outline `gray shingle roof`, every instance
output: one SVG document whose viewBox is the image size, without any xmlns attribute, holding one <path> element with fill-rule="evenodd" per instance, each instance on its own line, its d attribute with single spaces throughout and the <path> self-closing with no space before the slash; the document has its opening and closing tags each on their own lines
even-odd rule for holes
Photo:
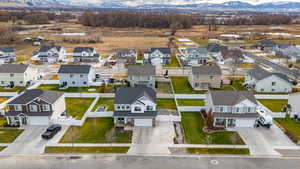
<svg viewBox="0 0 300 169">
<path fill-rule="evenodd" d="M 134 49 L 124 49 L 115 54 L 116 57 L 118 58 L 122 58 L 126 56 L 127 58 L 127 56 L 132 54 L 133 56 L 136 52 L 136 50 Z"/>
<path fill-rule="evenodd" d="M 189 53 L 195 51 L 200 54 L 204 54 L 207 55 L 208 53 L 208 52 L 207 48 L 202 46 L 203 47 L 199 47 L 195 48 L 195 47 L 190 48 L 186 48 L 186 52 Z"/>
<path fill-rule="evenodd" d="M 13 47 L 0 47 L 0 51 L 4 52 L 5 53 L 11 53 L 15 52 L 15 48 Z"/>
<path fill-rule="evenodd" d="M 47 102 L 52 104 L 53 103 L 64 94 L 61 92 L 46 90 L 36 89 L 32 89 L 30 90 L 26 90 L 25 92 L 18 96 L 7 104 L 27 104 L 31 102 L 32 100 L 40 98 L 41 99 Z"/>
<path fill-rule="evenodd" d="M 247 72 L 248 75 L 254 78 L 259 81 L 260 80 L 261 80 L 273 75 L 278 77 L 290 83 L 291 83 L 291 82 L 288 77 L 284 74 L 280 73 L 271 73 L 261 68 L 255 68 L 257 69 L 252 69 Z"/>
<path fill-rule="evenodd" d="M 122 87 L 118 88 L 115 94 L 115 104 L 131 104 L 135 102 L 138 99 L 144 96 L 148 97 L 154 102 L 156 102 L 156 94 L 155 90 L 149 87 L 143 86 L 139 86 L 135 87 Z"/>
<path fill-rule="evenodd" d="M 222 46 L 218 44 L 214 43 L 211 43 L 206 46 L 208 47 L 206 47 L 209 52 L 221 52 L 223 50 L 228 50 L 228 46 Z"/>
<path fill-rule="evenodd" d="M 253 93 L 249 91 L 210 91 L 211 97 L 212 97 L 213 105 L 228 106 L 232 106 L 237 104 L 247 99 L 254 103 L 255 104 L 257 104 L 257 102 Z"/>
<path fill-rule="evenodd" d="M 76 47 L 73 51 L 73 53 L 80 53 L 85 52 L 90 53 L 94 51 L 94 48 L 92 47 Z"/>
<path fill-rule="evenodd" d="M 239 58 L 244 59 L 244 57 L 242 51 L 238 49 L 233 49 L 231 50 L 222 50 L 221 53 L 223 57 L 224 61 L 225 60 L 229 58 L 237 59 Z"/>
<path fill-rule="evenodd" d="M 161 53 L 166 54 L 171 54 L 171 52 L 170 48 L 151 48 L 150 53 L 152 53 L 157 50 L 159 50 Z"/>
<path fill-rule="evenodd" d="M 262 40 L 258 42 L 257 41 L 256 46 L 269 47 L 274 47 L 278 44 L 277 43 L 271 40 Z"/>
<path fill-rule="evenodd" d="M 192 69 L 192 74 L 195 75 L 221 75 L 222 73 L 220 67 L 215 65 L 202 65 L 200 66 L 193 66 Z"/>
<path fill-rule="evenodd" d="M 142 65 L 132 65 L 128 66 L 128 75 L 131 76 L 155 76 L 156 72 L 155 66 L 154 66 L 150 64 L 146 64 Z"/>
<path fill-rule="evenodd" d="M 1 65 L 0 66 L 0 73 L 24 73 L 29 66 L 30 65 L 24 64 L 3 64 Z"/>
<path fill-rule="evenodd" d="M 90 66 L 92 65 L 61 65 L 59 70 L 58 73 L 79 73 L 88 74 L 90 71 L 92 67 Z"/>
<path fill-rule="evenodd" d="M 58 52 L 59 51 L 60 51 L 62 47 L 63 46 L 56 46 L 48 45 L 44 45 L 40 47 L 42 48 L 39 49 L 39 52 L 47 52 L 53 48 L 56 48 Z"/>
</svg>

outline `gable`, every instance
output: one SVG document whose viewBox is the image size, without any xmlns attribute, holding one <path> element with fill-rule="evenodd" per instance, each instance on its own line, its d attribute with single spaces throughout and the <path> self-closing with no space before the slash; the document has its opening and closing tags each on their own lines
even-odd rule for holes
<svg viewBox="0 0 300 169">
<path fill-rule="evenodd" d="M 241 107 L 245 107 L 245 106 L 249 107 L 253 107 L 257 106 L 257 105 L 253 103 L 253 102 L 248 99 L 246 99 L 244 100 L 239 103 L 233 106 Z"/>
<path fill-rule="evenodd" d="M 270 75 L 272 76 L 269 76 L 265 78 L 258 81 L 257 84 L 260 84 L 274 82 L 283 83 L 289 86 L 291 86 L 293 85 L 289 82 L 288 82 L 285 80 L 275 75 Z"/>
</svg>

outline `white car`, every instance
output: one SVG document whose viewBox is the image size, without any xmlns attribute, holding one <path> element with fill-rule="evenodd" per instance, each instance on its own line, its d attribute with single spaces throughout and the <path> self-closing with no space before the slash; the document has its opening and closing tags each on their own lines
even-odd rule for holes
<svg viewBox="0 0 300 169">
<path fill-rule="evenodd" d="M 259 124 L 268 128 L 270 128 L 273 124 L 273 117 L 265 112 L 262 108 L 259 107 L 257 110 L 257 111 L 259 115 L 258 119 L 257 119 Z"/>
</svg>

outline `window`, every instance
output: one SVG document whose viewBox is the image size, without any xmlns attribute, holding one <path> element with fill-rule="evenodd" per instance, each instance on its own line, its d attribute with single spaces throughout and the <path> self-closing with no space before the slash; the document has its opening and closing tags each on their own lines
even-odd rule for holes
<svg viewBox="0 0 300 169">
<path fill-rule="evenodd" d="M 23 81 L 20 81 L 20 84 L 23 84 Z"/>
<path fill-rule="evenodd" d="M 146 110 L 149 111 L 153 111 L 153 106 L 147 105 Z"/>
<path fill-rule="evenodd" d="M 199 87 L 199 83 L 197 81 L 195 84 L 195 87 Z"/>
<path fill-rule="evenodd" d="M 83 82 L 83 84 L 87 84 L 87 82 Z"/>
<path fill-rule="evenodd" d="M 36 112 L 37 110 L 37 106 L 35 105 L 29 105 L 29 110 L 33 112 Z"/>
<path fill-rule="evenodd" d="M 276 91 L 274 90 L 276 89 L 271 89 L 272 92 Z"/>
<path fill-rule="evenodd" d="M 15 112 L 16 111 L 22 111 L 22 106 L 20 105 L 14 105 Z"/>
<path fill-rule="evenodd" d="M 43 111 L 50 111 L 50 105 L 46 104 L 43 104 L 42 107 Z"/>
<path fill-rule="evenodd" d="M 120 110 L 122 108 L 119 106 L 117 106 L 117 109 Z"/>
<path fill-rule="evenodd" d="M 1 84 L 4 84 L 4 81 L 1 81 Z"/>
<path fill-rule="evenodd" d="M 126 110 L 130 109 L 130 106 L 126 106 Z"/>
<path fill-rule="evenodd" d="M 14 77 L 14 74 L 10 74 L 10 77 Z"/>
<path fill-rule="evenodd" d="M 251 107 L 248 107 L 248 112 L 251 112 Z"/>
<path fill-rule="evenodd" d="M 138 111 L 137 112 L 141 111 L 141 107 L 135 106 L 134 109 L 134 111 Z"/>
<path fill-rule="evenodd" d="M 272 86 L 275 86 L 276 84 L 276 82 L 272 82 Z"/>
<path fill-rule="evenodd" d="M 72 81 L 72 84 L 75 84 L 75 81 Z"/>
<path fill-rule="evenodd" d="M 74 77 L 73 76 L 73 74 L 70 74 L 70 78 Z"/>
<path fill-rule="evenodd" d="M 84 76 L 85 75 L 80 75 L 80 78 L 83 78 Z"/>
<path fill-rule="evenodd" d="M 238 106 L 236 109 L 237 114 L 240 110 L 240 108 Z"/>
<path fill-rule="evenodd" d="M 121 109 L 124 110 L 125 108 L 125 106 L 122 106 Z"/>
<path fill-rule="evenodd" d="M 213 76 L 210 76 L 210 79 L 213 79 Z"/>
<path fill-rule="evenodd" d="M 264 89 L 262 87 L 261 92 L 264 92 Z"/>
</svg>

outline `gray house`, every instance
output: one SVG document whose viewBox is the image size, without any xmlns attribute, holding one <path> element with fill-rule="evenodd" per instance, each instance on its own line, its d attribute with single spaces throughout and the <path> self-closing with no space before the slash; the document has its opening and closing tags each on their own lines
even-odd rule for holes
<svg viewBox="0 0 300 169">
<path fill-rule="evenodd" d="M 266 52 L 271 52 L 277 47 L 277 43 L 271 40 L 260 40 L 262 41 L 258 41 L 254 46 L 256 48 L 260 50 L 262 50 Z"/>
<path fill-rule="evenodd" d="M 96 49 L 92 47 L 77 47 L 75 48 L 74 48 L 73 52 L 74 62 L 99 62 L 99 54 L 97 54 Z"/>
<path fill-rule="evenodd" d="M 0 63 L 10 63 L 16 61 L 16 59 L 15 48 L 13 47 L 0 47 Z"/>
<path fill-rule="evenodd" d="M 65 87 L 88 87 L 91 85 L 95 78 L 95 73 L 91 65 L 62 65 L 58 71 L 59 81 L 60 86 Z"/>
<path fill-rule="evenodd" d="M 115 58 L 116 57 L 118 61 L 125 63 L 132 64 L 136 63 L 137 55 L 138 54 L 136 50 L 134 49 L 124 49 L 120 51 L 115 54 Z"/>
<path fill-rule="evenodd" d="M 38 60 L 43 63 L 55 63 L 59 61 L 63 61 L 66 57 L 66 51 L 62 46 L 48 45 L 43 45 L 45 46 L 41 46 L 41 47 L 37 53 Z"/>
<path fill-rule="evenodd" d="M 233 49 L 229 50 L 225 50 L 221 51 L 221 56 L 220 63 L 224 64 L 228 66 L 231 66 L 235 64 L 239 64 L 244 62 L 245 58 L 241 50 L 237 49 Z"/>
<path fill-rule="evenodd" d="M 115 94 L 114 114 L 113 114 L 115 126 L 119 128 L 124 128 L 127 126 L 148 126 L 150 127 L 155 125 L 155 119 L 157 115 L 156 106 L 156 94 L 155 90 L 149 87 L 139 86 L 137 87 L 122 87 L 117 90 Z"/>
<path fill-rule="evenodd" d="M 154 66 L 150 64 L 146 64 L 142 65 L 132 65 L 128 66 L 128 80 L 130 84 L 131 87 L 141 85 L 147 86 L 153 88 L 155 88 L 155 79 L 156 71 L 155 66 Z"/>
<path fill-rule="evenodd" d="M 147 52 L 144 54 L 144 58 L 149 60 L 151 64 L 156 65 L 162 65 L 169 64 L 171 61 L 171 52 L 170 48 L 151 48 L 149 52 Z"/>
<path fill-rule="evenodd" d="M 222 74 L 220 67 L 215 65 L 202 65 L 200 66 L 193 66 L 192 69 L 192 73 L 188 78 L 191 85 L 194 89 L 195 90 L 207 90 L 210 88 L 221 88 Z"/>
<path fill-rule="evenodd" d="M 182 58 L 181 58 L 185 64 L 186 65 L 203 65 L 207 64 L 207 63 L 209 59 L 209 55 L 208 51 L 206 47 L 200 47 L 196 48 L 186 48 L 183 53 L 184 53 L 184 57 Z"/>
</svg>

